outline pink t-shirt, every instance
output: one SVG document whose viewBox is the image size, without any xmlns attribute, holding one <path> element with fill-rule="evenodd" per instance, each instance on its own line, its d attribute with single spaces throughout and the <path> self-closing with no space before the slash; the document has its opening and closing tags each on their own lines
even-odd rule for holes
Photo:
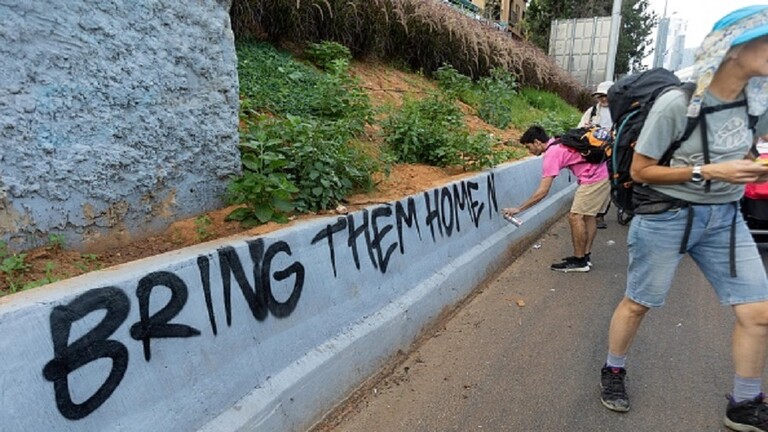
<svg viewBox="0 0 768 432">
<path fill-rule="evenodd" d="M 578 184 L 590 184 L 607 179 L 609 175 L 607 168 L 607 162 L 596 164 L 586 162 L 578 152 L 563 145 L 559 144 L 549 145 L 543 156 L 543 162 L 542 177 L 556 177 L 563 168 L 569 168 L 576 177 Z M 551 144 L 555 139 L 551 139 L 548 144 Z"/>
</svg>

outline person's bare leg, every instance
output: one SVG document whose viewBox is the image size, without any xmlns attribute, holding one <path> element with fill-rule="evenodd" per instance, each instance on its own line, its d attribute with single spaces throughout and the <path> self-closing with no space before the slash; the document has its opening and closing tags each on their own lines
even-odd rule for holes
<svg viewBox="0 0 768 432">
<path fill-rule="evenodd" d="M 643 319 L 649 308 L 630 300 L 625 296 L 616 308 L 612 317 L 609 330 L 609 350 L 605 365 L 601 370 L 601 401 L 606 408 L 618 412 L 627 412 L 630 408 L 629 398 L 625 387 L 626 371 L 624 364 L 627 353 Z"/>
<path fill-rule="evenodd" d="M 574 256 L 579 257 L 584 257 L 586 252 L 587 240 L 588 233 L 584 215 L 573 213 L 568 213 L 568 219 L 571 231 Z"/>
<path fill-rule="evenodd" d="M 732 345 L 732 352 L 735 371 L 736 375 L 746 378 L 758 378 L 762 376 L 765 365 L 766 355 L 768 348 L 768 302 L 755 303 L 736 305 L 732 307 L 736 317 L 736 322 L 734 326 Z"/>
<path fill-rule="evenodd" d="M 591 253 L 591 249 L 597 232 L 597 217 L 593 216 L 583 215 L 585 226 L 586 231 L 585 254 Z"/>
<path fill-rule="evenodd" d="M 608 348 L 610 353 L 617 356 L 625 356 L 634 338 L 645 315 L 649 308 L 624 297 L 617 306 L 613 314 L 610 324 L 608 340 L 609 344 Z"/>
</svg>

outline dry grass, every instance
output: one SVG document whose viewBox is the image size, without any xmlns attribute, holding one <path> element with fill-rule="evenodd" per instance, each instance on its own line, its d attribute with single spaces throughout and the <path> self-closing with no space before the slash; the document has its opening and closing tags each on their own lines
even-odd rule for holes
<svg viewBox="0 0 768 432">
<path fill-rule="evenodd" d="M 328 40 L 338 42 L 348 47 L 357 58 L 374 57 L 402 63 L 413 69 L 431 73 L 446 62 L 462 73 L 475 78 L 488 75 L 493 67 L 502 67 L 512 72 L 520 84 L 555 92 L 572 105 L 583 106 L 589 99 L 588 91 L 539 49 L 530 43 L 514 39 L 508 34 L 489 27 L 438 0 L 235 0 L 231 9 L 232 25 L 237 38 L 250 37 L 280 43 L 302 43 Z"/>
</svg>

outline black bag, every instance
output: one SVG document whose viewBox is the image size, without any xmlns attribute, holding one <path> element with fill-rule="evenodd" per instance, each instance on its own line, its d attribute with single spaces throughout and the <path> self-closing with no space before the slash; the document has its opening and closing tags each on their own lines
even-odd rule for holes
<svg viewBox="0 0 768 432">
<path fill-rule="evenodd" d="M 632 202 L 633 214 L 659 214 L 673 209 L 686 207 L 690 204 L 683 200 L 674 198 L 641 184 L 636 184 L 632 189 Z"/>
<path fill-rule="evenodd" d="M 611 185 L 611 197 L 613 202 L 628 219 L 634 214 L 633 191 L 635 185 L 630 176 L 630 169 L 635 146 L 644 122 L 656 99 L 662 94 L 675 89 L 684 91 L 689 100 L 696 85 L 692 83 L 683 84 L 675 74 L 665 68 L 656 68 L 641 73 L 627 76 L 616 82 L 608 91 L 611 115 L 614 120 L 614 137 L 612 150 L 608 163 Z M 682 142 L 688 139 L 698 123 L 693 118 L 688 124 L 682 137 L 673 143 L 659 162 L 660 165 L 668 164 L 672 155 Z"/>
<path fill-rule="evenodd" d="M 583 156 L 586 162 L 593 163 L 603 163 L 610 155 L 612 144 L 612 136 L 610 131 L 596 127 L 572 128 L 560 136 L 556 138 L 556 142 L 573 149 Z"/>
</svg>

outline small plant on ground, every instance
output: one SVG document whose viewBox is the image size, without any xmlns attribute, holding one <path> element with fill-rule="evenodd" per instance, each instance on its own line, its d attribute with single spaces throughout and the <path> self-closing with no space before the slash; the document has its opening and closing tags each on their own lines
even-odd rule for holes
<svg viewBox="0 0 768 432">
<path fill-rule="evenodd" d="M 53 271 L 57 266 L 52 262 L 49 261 L 45 263 L 44 274 L 45 272 L 45 277 L 39 279 L 24 283 L 22 289 L 25 290 L 38 287 L 62 280 L 59 276 L 55 275 Z"/>
<path fill-rule="evenodd" d="M 77 268 L 84 273 L 92 271 L 101 269 L 101 263 L 99 263 L 99 255 L 90 253 L 88 254 L 81 254 L 79 262 L 73 263 Z"/>
<path fill-rule="evenodd" d="M 259 225 L 271 221 L 286 222 L 289 214 L 294 208 L 292 197 L 298 190 L 283 170 L 289 162 L 281 152 L 281 140 L 277 137 L 270 136 L 267 130 L 250 123 L 247 131 L 242 134 L 240 146 L 242 157 L 243 171 L 242 175 L 232 180 L 228 186 L 227 197 L 228 203 L 234 205 L 244 205 L 229 214 L 226 220 L 237 220 L 247 227 Z"/>
<path fill-rule="evenodd" d="M 65 243 L 65 236 L 62 234 L 57 234 L 51 233 L 48 237 L 48 244 L 47 249 L 53 251 L 60 251 L 64 249 Z"/>
<path fill-rule="evenodd" d="M 26 261 L 26 253 L 12 253 L 8 248 L 5 242 L 0 241 L 0 272 L 6 281 L 12 294 L 23 288 L 22 277 L 29 270 L 30 266 Z"/>
<path fill-rule="evenodd" d="M 198 241 L 204 241 L 210 238 L 213 234 L 208 230 L 212 222 L 211 218 L 207 215 L 200 215 L 194 219 L 195 230 Z"/>
</svg>

